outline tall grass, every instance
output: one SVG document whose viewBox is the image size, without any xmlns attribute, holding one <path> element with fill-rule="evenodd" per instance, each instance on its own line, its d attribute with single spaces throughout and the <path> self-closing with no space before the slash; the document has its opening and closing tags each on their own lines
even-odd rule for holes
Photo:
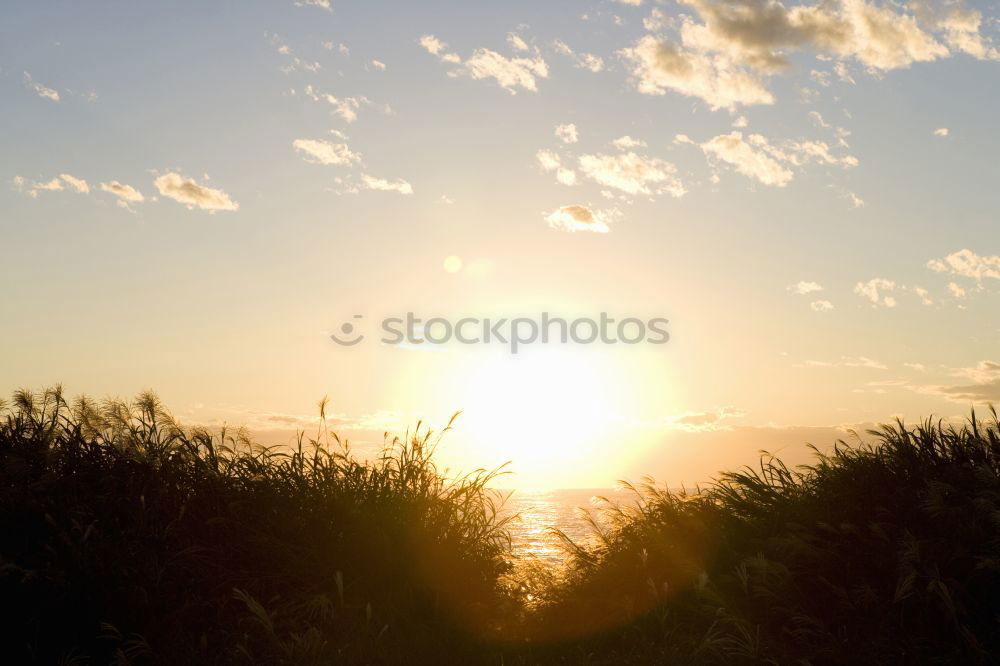
<svg viewBox="0 0 1000 666">
<path fill-rule="evenodd" d="M 438 436 L 420 426 L 404 440 L 388 439 L 381 455 L 372 460 L 359 459 L 322 425 L 315 438 L 300 438 L 292 451 L 256 447 L 242 431 L 183 429 L 150 393 L 131 402 L 76 400 L 70 405 L 58 388 L 37 394 L 21 390 L 3 410 L 0 426 L 0 626 L 7 663 L 144 663 L 277 663 L 404 662 L 441 651 L 442 642 L 456 655 L 494 633 L 510 596 L 498 582 L 509 567 L 509 541 L 495 496 L 487 487 L 496 473 L 483 471 L 446 482 L 431 459 Z"/>
<path fill-rule="evenodd" d="M 635 487 L 631 504 L 606 503 L 592 540 L 578 544 L 563 536 L 568 562 L 560 569 L 514 564 L 501 499 L 488 488 L 496 473 L 482 470 L 448 481 L 433 464 L 437 435 L 420 426 L 401 440 L 388 438 L 382 455 L 361 459 L 325 427 L 325 402 L 318 432 L 280 450 L 257 446 L 241 431 L 184 428 L 148 393 L 131 402 L 68 400 L 56 389 L 36 394 L 20 391 L 0 411 L 0 657 L 3 663 L 124 664 L 720 664 L 996 663 L 1000 658 L 1000 426 L 995 411 L 986 422 L 897 424 L 866 433 L 853 446 L 840 442 L 808 468 L 793 469 L 766 455 L 757 467 L 726 473 L 694 494 L 672 492 L 649 481 Z"/>
<path fill-rule="evenodd" d="M 606 526 L 588 546 L 565 540 L 570 562 L 560 578 L 536 591 L 542 599 L 531 630 L 536 643 L 556 643 L 558 647 L 539 650 L 534 658 L 570 663 L 584 655 L 588 663 L 761 663 L 783 664 L 994 663 L 1000 658 L 1000 425 L 993 409 L 986 424 L 973 417 L 962 428 L 928 421 L 910 429 L 902 422 L 866 433 L 869 439 L 850 446 L 841 441 L 811 467 L 795 470 L 766 455 L 758 467 L 722 474 L 715 483 L 690 496 L 659 488 L 649 482 L 635 489 L 634 506 L 605 505 Z"/>
</svg>

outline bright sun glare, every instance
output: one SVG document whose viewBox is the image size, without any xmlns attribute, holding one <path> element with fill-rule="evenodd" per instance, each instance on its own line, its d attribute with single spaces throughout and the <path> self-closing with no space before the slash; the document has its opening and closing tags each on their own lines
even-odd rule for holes
<svg viewBox="0 0 1000 666">
<path fill-rule="evenodd" d="M 466 435 L 474 457 L 510 462 L 518 487 L 558 487 L 600 461 L 606 441 L 622 418 L 621 384 L 600 355 L 568 349 L 547 349 L 538 353 L 496 356 L 484 361 L 468 384 L 461 430 Z"/>
</svg>

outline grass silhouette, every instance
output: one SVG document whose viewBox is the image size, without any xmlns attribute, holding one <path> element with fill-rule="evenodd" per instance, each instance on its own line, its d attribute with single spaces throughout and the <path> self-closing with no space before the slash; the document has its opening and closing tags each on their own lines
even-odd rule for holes
<svg viewBox="0 0 1000 666">
<path fill-rule="evenodd" d="M 402 439 L 388 439 L 382 455 L 362 460 L 324 426 L 325 403 L 316 437 L 300 437 L 294 450 L 260 448 L 242 432 L 181 427 L 149 393 L 132 402 L 67 400 L 56 388 L 36 394 L 22 390 L 0 409 L 0 628 L 4 663 L 233 664 L 429 663 L 538 664 L 733 664 L 990 663 L 1000 656 L 1000 424 L 994 411 L 986 424 L 973 417 L 961 427 L 935 423 L 883 426 L 855 445 L 839 444 L 810 467 L 794 470 L 766 455 L 757 468 L 728 473 L 693 494 L 670 492 L 649 481 L 636 488 L 632 504 L 605 504 L 592 541 L 581 544 L 562 537 L 569 558 L 562 569 L 513 561 L 501 497 L 488 488 L 498 472 L 483 470 L 447 481 L 432 462 L 437 435 L 420 426 Z"/>
</svg>

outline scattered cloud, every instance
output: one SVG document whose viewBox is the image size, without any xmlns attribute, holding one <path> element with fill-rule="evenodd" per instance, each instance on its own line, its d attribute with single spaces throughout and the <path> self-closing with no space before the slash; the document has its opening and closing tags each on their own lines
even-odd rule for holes
<svg viewBox="0 0 1000 666">
<path fill-rule="evenodd" d="M 211 188 L 200 184 L 175 172 L 169 172 L 157 177 L 154 181 L 154 185 L 160 194 L 186 206 L 190 209 L 195 207 L 213 213 L 217 211 L 235 211 L 239 210 L 239 204 L 231 199 L 228 194 L 220 189 Z"/>
<path fill-rule="evenodd" d="M 882 278 L 874 278 L 864 283 L 858 282 L 854 289 L 854 293 L 867 299 L 875 306 L 883 306 L 889 308 L 895 307 L 897 303 L 894 297 L 886 294 L 886 292 L 894 292 L 897 288 L 896 282 Z"/>
<path fill-rule="evenodd" d="M 608 223 L 619 215 L 618 210 L 606 211 L 595 210 L 583 205 L 575 204 L 563 206 L 547 215 L 545 219 L 551 228 L 569 232 L 586 231 L 600 233 L 606 233 L 610 231 Z"/>
<path fill-rule="evenodd" d="M 826 300 L 818 300 L 810 303 L 810 307 L 813 311 L 818 312 L 825 312 L 830 311 L 834 309 L 834 305 L 830 301 Z"/>
<path fill-rule="evenodd" d="M 949 128 L 939 128 L 934 130 L 933 135 L 940 137 L 945 137 L 949 136 Z"/>
<path fill-rule="evenodd" d="M 626 150 L 638 147 L 646 147 L 647 145 L 645 141 L 635 139 L 628 135 L 626 135 L 612 141 L 612 145 L 621 150 Z"/>
<path fill-rule="evenodd" d="M 716 59 L 707 54 L 684 49 L 676 44 L 647 35 L 636 42 L 632 47 L 623 49 L 620 53 L 631 66 L 631 74 L 633 82 L 639 92 L 650 95 L 664 95 L 669 91 L 702 99 L 713 110 L 722 108 L 731 110 L 740 105 L 773 104 L 774 98 L 759 79 L 744 69 L 728 61 Z"/>
<path fill-rule="evenodd" d="M 57 103 L 60 102 L 60 93 L 56 90 L 43 85 L 34 81 L 31 75 L 25 70 L 24 75 L 25 81 L 29 88 L 31 89 L 39 96 Z"/>
<path fill-rule="evenodd" d="M 360 155 L 352 151 L 346 143 L 333 143 L 322 140 L 310 139 L 295 139 L 292 145 L 295 150 L 305 155 L 306 161 L 325 165 L 349 165 L 360 161 Z"/>
<path fill-rule="evenodd" d="M 576 125 L 572 123 L 559 125 L 555 129 L 555 136 L 565 143 L 570 144 L 578 143 L 579 137 Z"/>
<path fill-rule="evenodd" d="M 494 79 L 502 88 L 515 95 L 519 89 L 537 92 L 537 79 L 548 78 L 548 66 L 535 48 L 532 57 L 516 57 L 508 58 L 495 51 L 485 48 L 476 49 L 464 62 L 457 54 L 446 51 L 446 44 L 433 35 L 425 35 L 420 38 L 419 42 L 424 49 L 436 56 L 444 63 L 459 66 L 451 72 L 450 76 L 466 75 L 474 79 Z M 520 43 L 527 47 L 521 39 Z"/>
<path fill-rule="evenodd" d="M 966 248 L 948 255 L 942 259 L 935 259 L 928 262 L 927 267 L 936 272 L 947 273 L 976 280 L 980 282 L 985 278 L 1000 279 L 1000 255 L 986 256 L 981 256 Z"/>
<path fill-rule="evenodd" d="M 598 73 L 604 70 L 605 66 L 604 59 L 595 54 L 586 52 L 580 53 L 575 52 L 569 45 L 562 41 L 558 40 L 553 43 L 554 49 L 559 53 L 567 56 L 573 59 L 574 63 L 577 68 L 585 69 L 593 73 Z"/>
<path fill-rule="evenodd" d="M 914 292 L 920 299 L 922 305 L 929 306 L 935 304 L 929 293 L 927 289 L 920 287 L 915 287 Z"/>
<path fill-rule="evenodd" d="M 413 189 L 410 183 L 402 179 L 398 179 L 391 181 L 366 174 L 362 174 L 361 179 L 364 187 L 370 190 L 394 192 L 404 195 L 409 195 L 413 194 Z"/>
<path fill-rule="evenodd" d="M 604 186 L 617 189 L 630 194 L 656 194 L 667 193 L 675 197 L 682 197 L 687 191 L 676 175 L 676 166 L 661 159 L 638 155 L 634 151 L 615 155 L 597 154 L 587 154 L 580 157 L 578 161 L 579 168 L 587 177 Z"/>
<path fill-rule="evenodd" d="M 839 367 L 887 370 L 888 366 L 876 360 L 863 356 L 852 357 L 843 355 L 839 361 L 828 361 L 810 360 L 805 362 L 805 367 Z"/>
<path fill-rule="evenodd" d="M 90 187 L 86 181 L 65 173 L 59 175 L 59 178 L 77 192 L 79 193 L 86 194 L 90 192 Z"/>
<path fill-rule="evenodd" d="M 119 205 L 123 207 L 127 207 L 132 204 L 144 202 L 144 197 L 141 192 L 129 185 L 120 182 L 116 180 L 100 184 L 100 189 L 117 197 Z"/>
<path fill-rule="evenodd" d="M 938 395 L 956 402 L 995 402 L 1000 401 L 1000 362 L 989 360 L 985 360 L 972 367 L 958 369 L 953 372 L 953 376 L 963 378 L 966 382 L 947 385 L 923 386 L 918 389 L 922 392 Z"/>
<path fill-rule="evenodd" d="M 308 6 L 313 6 L 332 12 L 330 0 L 299 0 L 294 4 L 299 7 Z"/>
<path fill-rule="evenodd" d="M 536 152 L 536 157 L 542 169 L 547 172 L 555 172 L 557 181 L 564 185 L 571 186 L 577 184 L 577 176 L 575 171 L 562 165 L 561 157 L 553 151 L 543 149 Z"/>
<path fill-rule="evenodd" d="M 947 286 L 948 290 L 954 297 L 958 299 L 962 299 L 966 298 L 966 290 L 955 282 L 950 282 Z"/>
<path fill-rule="evenodd" d="M 824 289 L 821 285 L 813 281 L 799 281 L 798 283 L 788 286 L 786 290 L 798 295 L 803 295 L 815 292 L 823 291 Z"/>
<path fill-rule="evenodd" d="M 668 90 L 701 99 L 713 109 L 732 109 L 740 105 L 771 104 L 775 100 L 765 85 L 764 78 L 790 70 L 790 53 L 807 49 L 823 60 L 837 59 L 831 72 L 812 70 L 812 77 L 821 88 L 831 85 L 831 74 L 844 83 L 855 83 L 845 61 L 854 60 L 874 74 L 948 57 L 954 52 L 963 52 L 980 59 L 1000 59 L 990 39 L 981 34 L 982 15 L 977 11 L 966 9 L 961 2 L 937 3 L 927 0 L 879 5 L 862 0 L 823 0 L 814 4 L 787 5 L 768 0 L 679 0 L 694 11 L 695 16 L 681 15 L 675 41 L 659 35 L 647 35 L 620 53 L 631 63 L 633 79 L 639 91 L 648 94 L 665 94 Z M 650 16 L 646 29 L 656 32 L 672 24 L 662 16 Z"/>
<path fill-rule="evenodd" d="M 371 67 L 379 71 L 384 71 L 388 68 L 385 63 L 381 61 L 373 58 L 370 62 Z"/>
<path fill-rule="evenodd" d="M 770 145 L 765 138 L 759 135 L 751 135 L 749 140 L 744 140 L 742 132 L 734 131 L 729 134 L 717 136 L 700 145 L 705 153 L 731 165 L 741 174 L 770 186 L 784 187 L 793 179 L 794 173 L 769 154 Z"/>
</svg>

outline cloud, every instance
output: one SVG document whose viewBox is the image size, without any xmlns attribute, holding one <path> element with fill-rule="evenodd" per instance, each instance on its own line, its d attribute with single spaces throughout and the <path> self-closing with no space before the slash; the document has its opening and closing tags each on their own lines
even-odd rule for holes
<svg viewBox="0 0 1000 666">
<path fill-rule="evenodd" d="M 589 154 L 581 156 L 578 161 L 580 170 L 587 176 L 599 184 L 620 190 L 629 194 L 655 194 L 668 193 L 675 197 L 681 197 L 687 192 L 676 174 L 676 166 L 661 159 L 642 156 L 632 152 L 615 155 L 597 154 Z"/>
<path fill-rule="evenodd" d="M 300 0 L 294 4 L 299 7 L 308 6 L 312 6 L 317 7 L 323 9 L 327 11 L 332 11 L 330 0 Z"/>
<path fill-rule="evenodd" d="M 90 192 L 90 187 L 86 181 L 75 177 L 69 174 L 60 174 L 58 177 L 76 191 L 76 192 L 86 194 Z"/>
<path fill-rule="evenodd" d="M 856 209 L 861 208 L 865 206 L 865 201 L 855 193 L 849 191 L 846 196 L 850 200 L 852 208 Z"/>
<path fill-rule="evenodd" d="M 876 73 L 948 57 L 954 52 L 963 52 L 980 59 L 1000 60 L 1000 53 L 980 31 L 982 20 L 980 12 L 966 9 L 961 2 L 941 3 L 919 0 L 907 4 L 891 2 L 879 5 L 862 0 L 823 0 L 814 4 L 785 5 L 774 0 L 679 0 L 694 10 L 695 16 L 681 15 L 678 30 L 679 43 L 649 34 L 621 53 L 633 64 L 633 78 L 640 92 L 662 95 L 668 90 L 702 99 L 713 109 L 774 102 L 762 78 L 791 69 L 789 56 L 796 51 L 808 50 L 825 60 L 836 58 L 832 71 L 842 83 L 855 83 L 844 60 L 852 59 Z M 657 31 L 670 24 L 661 17 L 650 17 L 647 29 Z M 824 87 L 831 84 L 830 73 L 812 70 L 817 82 Z"/>
<path fill-rule="evenodd" d="M 823 291 L 824 289 L 821 285 L 813 281 L 799 281 L 798 283 L 789 286 L 787 290 L 798 295 L 803 295 L 815 292 Z"/>
<path fill-rule="evenodd" d="M 559 125 L 555 129 L 555 136 L 565 143 L 570 144 L 578 143 L 579 137 L 576 125 L 572 123 Z"/>
<path fill-rule="evenodd" d="M 945 137 L 949 136 L 949 128 L 939 128 L 934 130 L 933 135 L 940 137 Z"/>
<path fill-rule="evenodd" d="M 712 411 L 689 411 L 666 417 L 661 425 L 670 428 L 687 432 L 698 432 L 729 431 L 733 429 L 732 425 L 724 422 L 731 419 L 746 416 L 746 411 L 732 407 L 723 407 Z"/>
<path fill-rule="evenodd" d="M 890 308 L 895 307 L 897 303 L 894 297 L 885 294 L 885 292 L 893 292 L 897 287 L 896 282 L 882 278 L 874 278 L 864 283 L 858 282 L 854 289 L 854 293 L 867 299 L 875 306 L 882 306 Z"/>
<path fill-rule="evenodd" d="M 126 205 L 134 203 L 141 203 L 145 200 L 143 194 L 131 186 L 115 180 L 109 182 L 100 184 L 100 189 L 117 197 L 120 202 L 124 202 Z"/>
<path fill-rule="evenodd" d="M 843 0 L 787 7 L 779 3 L 762 0 L 680 0 L 695 9 L 704 24 L 688 20 L 681 30 L 685 45 L 716 53 L 766 72 L 776 72 L 788 68 L 787 51 L 808 47 L 819 53 L 827 53 L 843 58 L 855 58 L 867 67 L 884 70 L 907 67 L 914 62 L 930 61 L 949 55 L 948 49 L 920 27 L 914 16 L 896 11 L 890 6 L 876 6 L 862 0 Z"/>
<path fill-rule="evenodd" d="M 385 63 L 376 59 L 372 59 L 369 64 L 375 69 L 379 71 L 384 71 L 388 68 Z"/>
<path fill-rule="evenodd" d="M 617 210 L 607 211 L 596 211 L 586 206 L 577 204 L 563 206 L 549 214 L 544 218 L 551 228 L 569 232 L 584 231 L 599 233 L 605 233 L 609 232 L 608 222 L 619 215 Z"/>
<path fill-rule="evenodd" d="M 35 191 L 60 191 L 64 189 L 61 180 L 58 178 L 54 178 L 49 181 L 42 183 L 37 183 L 33 184 L 31 189 Z"/>
<path fill-rule="evenodd" d="M 461 65 L 458 69 L 451 72 L 451 77 L 463 74 L 477 80 L 486 79 L 494 79 L 502 88 L 515 95 L 519 89 L 537 92 L 537 78 L 548 78 L 548 67 L 536 49 L 533 57 L 518 57 L 508 58 L 492 50 L 484 48 L 476 49 L 469 58 L 464 61 L 456 54 L 446 51 L 447 45 L 432 34 L 421 36 L 419 42 L 423 48 L 446 64 Z M 520 45 L 528 46 L 519 38 L 520 42 L 515 47 L 517 51 Z"/>
<path fill-rule="evenodd" d="M 64 173 L 45 182 L 36 182 L 29 184 L 27 180 L 21 176 L 15 176 L 13 182 L 15 189 L 20 192 L 24 192 L 33 198 L 37 198 L 39 192 L 52 191 L 62 191 L 65 189 L 64 184 L 76 192 L 82 194 L 88 194 L 90 191 L 90 186 L 85 180 L 78 178 L 66 173 Z"/>
<path fill-rule="evenodd" d="M 928 290 L 920 287 L 915 287 L 914 292 L 921 300 L 921 304 L 927 306 L 935 304 L 933 300 L 930 296 Z"/>
<path fill-rule="evenodd" d="M 334 113 L 350 124 L 358 119 L 358 112 L 363 105 L 370 105 L 371 101 L 367 97 L 361 96 L 356 96 L 340 98 L 328 93 L 320 93 L 310 84 L 304 88 L 304 93 L 315 101 L 325 101 L 334 108 Z"/>
<path fill-rule="evenodd" d="M 612 141 L 613 146 L 621 150 L 626 150 L 638 147 L 646 147 L 647 145 L 645 141 L 635 139 L 628 135 L 626 135 Z"/>
<path fill-rule="evenodd" d="M 707 54 L 683 49 L 676 44 L 648 35 L 639 40 L 630 48 L 623 49 L 620 53 L 631 65 L 631 73 L 633 82 L 639 92 L 650 95 L 663 95 L 670 91 L 702 99 L 713 110 L 723 108 L 731 110 L 740 105 L 773 104 L 774 98 L 759 79 L 746 70 L 727 60 L 714 58 Z"/>
<path fill-rule="evenodd" d="M 700 146 L 705 153 L 731 165 L 740 173 L 766 185 L 784 187 L 793 179 L 794 174 L 775 159 L 768 154 L 769 143 L 759 135 L 751 135 L 750 141 L 744 141 L 742 132 L 734 131 L 729 134 L 717 136 Z"/>
<path fill-rule="evenodd" d="M 957 369 L 953 375 L 967 379 L 966 383 L 949 385 L 927 386 L 920 387 L 921 392 L 939 395 L 956 402 L 995 402 L 1000 401 L 1000 362 L 989 360 L 980 361 L 975 367 Z"/>
<path fill-rule="evenodd" d="M 840 360 L 835 362 L 812 360 L 806 361 L 805 366 L 810 367 L 841 367 L 886 370 L 889 368 L 885 364 L 864 356 L 853 357 L 847 356 L 842 356 Z"/>
<path fill-rule="evenodd" d="M 826 300 L 818 300 L 810 303 L 810 307 L 813 311 L 818 312 L 825 312 L 830 311 L 834 309 L 834 305 L 830 301 Z"/>
<path fill-rule="evenodd" d="M 1000 279 L 1000 256 L 980 256 L 968 249 L 963 249 L 947 256 L 942 259 L 935 259 L 928 262 L 927 267 L 936 272 L 947 273 L 973 279 L 980 283 L 985 278 Z"/>
<path fill-rule="evenodd" d="M 536 152 L 536 158 L 544 171 L 549 172 L 555 171 L 557 181 L 564 185 L 571 186 L 576 184 L 577 180 L 577 176 L 574 170 L 562 166 L 561 159 L 558 154 L 553 151 L 543 149 Z"/>
<path fill-rule="evenodd" d="M 600 56 L 590 53 L 577 53 L 563 41 L 556 40 L 553 45 L 556 51 L 573 59 L 574 63 L 577 68 L 585 69 L 593 73 L 598 73 L 604 70 L 605 65 L 604 61 Z"/>
<path fill-rule="evenodd" d="M 325 165 L 348 165 L 360 161 L 360 155 L 352 151 L 346 143 L 333 143 L 322 140 L 308 139 L 295 139 L 292 145 L 295 150 L 305 155 L 306 161 Z"/>
<path fill-rule="evenodd" d="M 361 179 L 364 187 L 370 190 L 396 192 L 403 195 L 409 195 L 413 194 L 413 189 L 410 183 L 404 180 L 398 179 L 391 181 L 366 174 L 362 174 Z"/>
<path fill-rule="evenodd" d="M 201 185 L 192 179 L 188 179 L 175 172 L 169 172 L 157 177 L 154 181 L 154 185 L 160 194 L 192 208 L 196 207 L 213 213 L 217 211 L 235 211 L 239 210 L 239 204 L 233 201 L 224 191 Z"/>
<path fill-rule="evenodd" d="M 25 70 L 24 74 L 25 80 L 28 86 L 39 96 L 57 103 L 60 102 L 60 93 L 56 90 L 45 86 L 34 81 L 29 73 Z"/>
<path fill-rule="evenodd" d="M 955 297 L 959 299 L 964 299 L 966 296 L 966 290 L 954 282 L 950 282 L 947 286 L 950 293 Z"/>
<path fill-rule="evenodd" d="M 507 41 L 513 50 L 518 51 L 526 51 L 530 50 L 528 44 L 520 36 L 512 32 L 507 34 Z"/>
</svg>

